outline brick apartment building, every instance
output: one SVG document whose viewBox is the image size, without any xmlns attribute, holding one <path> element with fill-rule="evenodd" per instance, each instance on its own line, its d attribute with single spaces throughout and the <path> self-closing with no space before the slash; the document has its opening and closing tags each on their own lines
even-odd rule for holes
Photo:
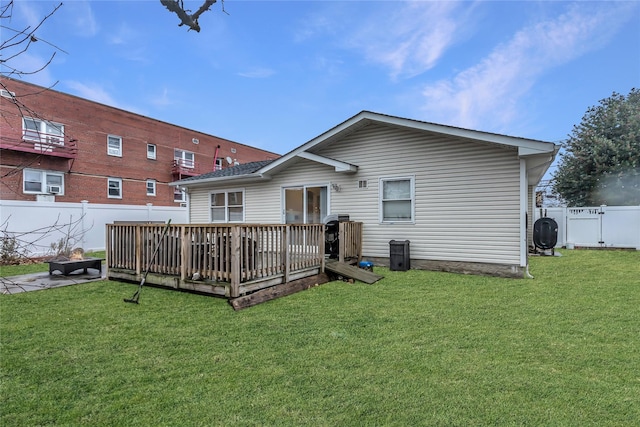
<svg viewBox="0 0 640 427">
<path fill-rule="evenodd" d="M 73 202 L 88 201 L 93 203 L 137 205 L 179 206 L 184 200 L 183 193 L 167 184 L 173 181 L 243 163 L 278 158 L 277 154 L 164 122 L 14 79 L 2 77 L 0 83 L 0 199 L 7 200 Z"/>
</svg>

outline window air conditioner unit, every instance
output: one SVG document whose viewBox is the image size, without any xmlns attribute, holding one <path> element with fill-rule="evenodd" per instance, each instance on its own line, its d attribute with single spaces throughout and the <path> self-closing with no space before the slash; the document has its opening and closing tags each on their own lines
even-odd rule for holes
<svg viewBox="0 0 640 427">
<path fill-rule="evenodd" d="M 48 136 L 47 135 L 46 142 L 49 143 L 55 144 L 59 145 L 62 145 L 62 140 L 60 137 Z"/>
<path fill-rule="evenodd" d="M 48 188 L 48 192 L 52 194 L 57 194 L 61 193 L 61 187 L 56 185 L 51 185 L 46 188 Z"/>
</svg>

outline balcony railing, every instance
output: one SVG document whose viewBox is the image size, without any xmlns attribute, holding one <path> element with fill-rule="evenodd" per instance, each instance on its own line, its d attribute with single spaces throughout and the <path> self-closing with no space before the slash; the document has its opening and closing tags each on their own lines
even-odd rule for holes
<svg viewBox="0 0 640 427">
<path fill-rule="evenodd" d="M 184 177 L 196 176 L 213 171 L 213 165 L 208 169 L 204 167 L 192 160 L 182 159 L 174 159 L 172 163 L 172 174 L 177 177 L 183 176 Z"/>
<path fill-rule="evenodd" d="M 25 130 L 22 135 L 21 139 L 12 138 L 4 135 L 0 136 L 0 148 L 14 151 L 25 152 L 57 157 L 70 158 L 77 158 L 77 145 L 75 140 L 65 141 L 63 136 Z"/>
</svg>

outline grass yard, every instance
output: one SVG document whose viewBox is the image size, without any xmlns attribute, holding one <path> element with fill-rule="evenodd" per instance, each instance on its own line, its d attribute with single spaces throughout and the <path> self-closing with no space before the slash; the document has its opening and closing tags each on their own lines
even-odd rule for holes
<svg viewBox="0 0 640 427">
<path fill-rule="evenodd" d="M 139 306 L 122 302 L 137 290 L 133 284 L 105 281 L 35 292 L 0 296 L 1 368 L 0 424 L 4 426 L 62 425 L 147 426 L 311 425 L 316 426 L 514 425 L 619 426 L 638 425 L 640 414 L 640 251 L 561 251 L 562 257 L 535 257 L 531 259 L 532 280 L 516 280 L 421 271 L 393 272 L 376 267 L 386 278 L 373 285 L 332 282 L 304 292 L 236 312 L 222 299 L 144 287 Z"/>
</svg>

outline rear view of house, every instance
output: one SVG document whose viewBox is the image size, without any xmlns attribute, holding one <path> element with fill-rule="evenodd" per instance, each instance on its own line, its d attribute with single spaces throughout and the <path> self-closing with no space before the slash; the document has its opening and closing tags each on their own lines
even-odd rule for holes
<svg viewBox="0 0 640 427">
<path fill-rule="evenodd" d="M 177 181 L 172 184 L 187 192 L 190 223 L 219 223 L 279 224 L 288 223 L 321 223 L 329 214 L 338 214 L 363 224 L 363 257 L 379 265 L 389 265 L 390 241 L 409 241 L 411 268 L 417 268 L 518 277 L 525 276 L 531 225 L 527 218 L 533 218 L 534 188 L 555 157 L 558 147 L 552 143 L 458 128 L 363 111 L 276 160 L 250 163 Z"/>
</svg>

